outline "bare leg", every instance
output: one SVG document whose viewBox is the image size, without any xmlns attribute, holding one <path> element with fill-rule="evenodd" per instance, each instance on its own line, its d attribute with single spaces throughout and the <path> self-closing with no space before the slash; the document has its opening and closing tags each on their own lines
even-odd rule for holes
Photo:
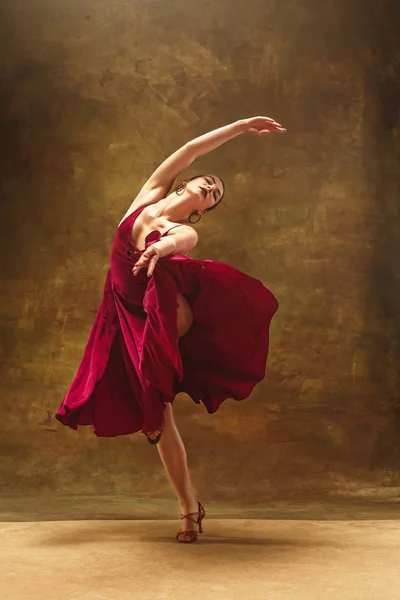
<svg viewBox="0 0 400 600">
<path fill-rule="evenodd" d="M 180 504 L 181 512 L 185 514 L 198 511 L 198 506 L 192 485 L 187 464 L 187 454 L 182 439 L 174 421 L 172 405 L 166 402 L 166 407 L 164 413 L 164 428 L 159 442 L 157 446 L 160 456 L 176 494 Z M 177 320 L 178 328 L 178 332 L 180 336 L 184 335 L 189 330 L 193 320 L 192 310 L 186 300 L 179 294 L 177 299 L 178 303 Z M 183 519 L 180 526 L 184 529 L 196 530 L 197 526 L 194 522 L 188 519 Z"/>
<path fill-rule="evenodd" d="M 181 513 L 185 514 L 198 511 L 197 501 L 194 493 L 187 464 L 187 457 L 185 448 L 181 437 L 174 420 L 172 406 L 169 402 L 166 406 L 164 414 L 165 424 L 161 438 L 157 446 L 158 451 L 180 504 Z M 182 528 L 196 530 L 197 526 L 194 522 L 188 519 L 182 519 Z"/>
</svg>

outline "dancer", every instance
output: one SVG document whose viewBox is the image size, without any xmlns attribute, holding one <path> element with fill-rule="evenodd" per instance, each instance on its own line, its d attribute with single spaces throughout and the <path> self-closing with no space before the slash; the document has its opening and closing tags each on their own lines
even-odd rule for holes
<svg viewBox="0 0 400 600">
<path fill-rule="evenodd" d="M 95 435 L 111 437 L 141 431 L 150 443 L 156 445 L 181 507 L 182 528 L 177 533 L 177 540 L 184 543 L 196 541 L 205 513 L 203 506 L 195 498 L 187 465 L 186 451 L 173 418 L 172 404 L 177 393 L 186 392 L 197 405 L 202 401 L 209 414 L 214 413 L 225 399 L 242 400 L 249 396 L 254 386 L 265 377 L 270 322 L 278 307 L 275 297 L 262 282 L 220 261 L 192 259 L 188 255 L 198 242 L 198 234 L 191 225 L 216 208 L 223 199 L 225 188 L 222 178 L 212 175 L 199 175 L 184 179 L 172 193 L 168 193 L 176 177 L 198 158 L 240 134 L 247 133 L 258 136 L 287 130 L 271 118 L 261 116 L 240 120 L 195 138 L 176 151 L 159 166 L 144 185 L 116 229 L 103 296 L 76 375 L 56 415 L 61 423 L 76 430 L 79 425 L 92 425 Z"/>
</svg>

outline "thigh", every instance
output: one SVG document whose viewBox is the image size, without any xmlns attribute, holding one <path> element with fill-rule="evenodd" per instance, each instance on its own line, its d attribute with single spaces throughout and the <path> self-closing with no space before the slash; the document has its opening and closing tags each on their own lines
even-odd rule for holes
<svg viewBox="0 0 400 600">
<path fill-rule="evenodd" d="M 189 330 L 193 322 L 193 315 L 192 310 L 189 304 L 182 294 L 178 293 L 177 296 L 177 305 L 178 303 L 177 312 L 177 321 L 178 333 L 179 337 L 185 335 Z"/>
</svg>

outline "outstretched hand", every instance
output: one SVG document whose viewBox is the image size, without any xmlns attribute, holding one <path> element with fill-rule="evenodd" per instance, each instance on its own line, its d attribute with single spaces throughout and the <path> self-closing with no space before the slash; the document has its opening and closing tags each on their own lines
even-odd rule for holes
<svg viewBox="0 0 400 600">
<path fill-rule="evenodd" d="M 157 262 L 160 257 L 160 253 L 159 249 L 152 245 L 145 250 L 132 269 L 133 276 L 136 276 L 142 268 L 147 268 L 147 276 L 150 277 L 153 273 Z"/>
<path fill-rule="evenodd" d="M 269 134 L 270 132 L 275 131 L 282 133 L 287 131 L 282 125 L 271 118 L 263 116 L 260 116 L 251 118 L 244 119 L 244 126 L 245 132 L 247 132 L 257 136 Z"/>
</svg>

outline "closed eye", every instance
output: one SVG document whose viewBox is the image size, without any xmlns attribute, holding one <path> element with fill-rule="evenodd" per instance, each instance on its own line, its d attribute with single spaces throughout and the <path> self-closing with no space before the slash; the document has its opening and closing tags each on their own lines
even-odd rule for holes
<svg viewBox="0 0 400 600">
<path fill-rule="evenodd" d="M 217 191 L 215 191 L 213 195 L 214 201 L 217 201 L 218 197 L 219 194 L 219 196 L 221 195 L 218 189 Z M 206 182 L 210 184 L 211 183 L 212 185 L 213 181 L 209 180 L 209 178 L 205 177 Z"/>
</svg>

